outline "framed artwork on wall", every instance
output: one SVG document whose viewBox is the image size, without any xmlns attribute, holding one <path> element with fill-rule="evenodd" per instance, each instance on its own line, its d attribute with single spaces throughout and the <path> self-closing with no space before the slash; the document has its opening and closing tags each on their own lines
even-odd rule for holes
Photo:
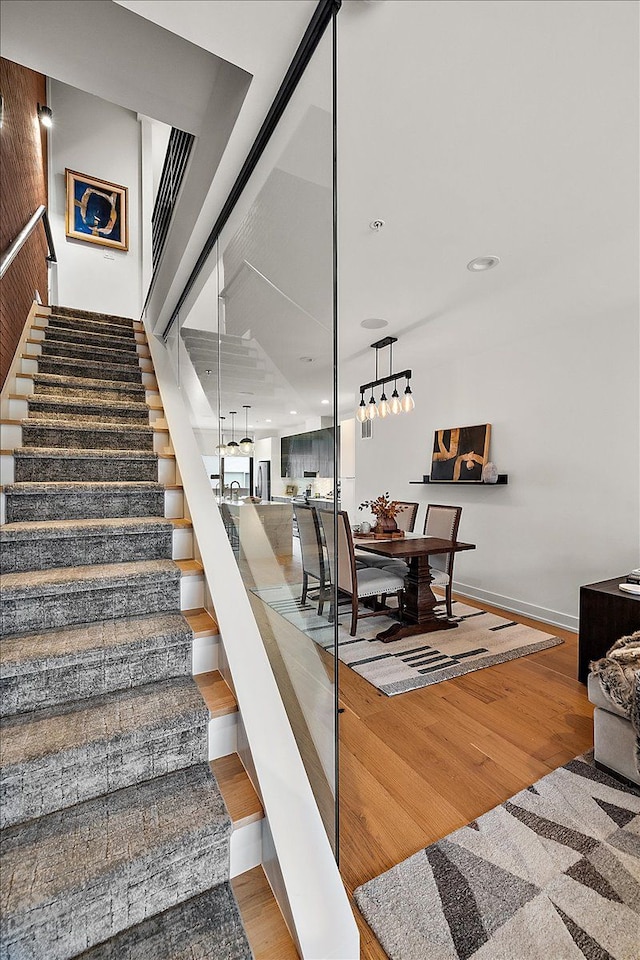
<svg viewBox="0 0 640 960">
<path fill-rule="evenodd" d="M 439 430 L 435 431 L 430 476 L 432 481 L 442 481 L 476 483 L 482 483 L 482 468 L 488 460 L 491 429 L 490 423 L 471 426 Z"/>
<path fill-rule="evenodd" d="M 128 188 L 123 186 L 89 176 L 66 168 L 66 237 L 126 251 L 128 250 Z"/>
</svg>

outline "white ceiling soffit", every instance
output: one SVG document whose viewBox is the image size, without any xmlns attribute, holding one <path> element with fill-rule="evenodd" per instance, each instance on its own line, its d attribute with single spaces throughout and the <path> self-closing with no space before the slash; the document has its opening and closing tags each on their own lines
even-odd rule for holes
<svg viewBox="0 0 640 960">
<path fill-rule="evenodd" d="M 194 134 L 199 134 L 221 61 L 218 56 L 109 0 L 1 0 L 2 56 L 106 100 Z"/>
</svg>

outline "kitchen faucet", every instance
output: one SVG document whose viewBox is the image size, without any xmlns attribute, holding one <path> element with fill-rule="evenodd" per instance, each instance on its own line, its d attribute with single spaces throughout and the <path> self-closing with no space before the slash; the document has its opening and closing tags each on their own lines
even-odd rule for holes
<svg viewBox="0 0 640 960">
<path fill-rule="evenodd" d="M 238 496 L 241 486 L 240 482 L 236 480 L 237 481 L 232 481 L 229 485 L 229 489 L 232 501 L 234 498 L 234 484 L 237 488 L 235 492 L 235 497 L 236 503 L 238 500 Z"/>
</svg>

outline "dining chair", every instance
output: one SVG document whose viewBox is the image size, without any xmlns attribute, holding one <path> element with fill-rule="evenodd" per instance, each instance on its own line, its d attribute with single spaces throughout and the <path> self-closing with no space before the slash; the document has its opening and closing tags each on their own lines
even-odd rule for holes
<svg viewBox="0 0 640 960">
<path fill-rule="evenodd" d="M 445 505 L 428 504 L 424 526 L 424 535 L 453 541 L 457 540 L 462 511 L 462 507 Z M 429 560 L 432 576 L 432 584 L 444 588 L 447 616 L 452 618 L 452 594 L 453 572 L 455 553 L 439 555 L 432 555 Z"/>
<path fill-rule="evenodd" d="M 293 512 L 297 523 L 301 550 L 303 576 L 301 602 L 306 604 L 309 585 L 309 577 L 313 578 L 319 582 L 318 607 L 318 614 L 322 614 L 325 598 L 328 594 L 329 578 L 318 513 L 313 505 L 293 504 Z"/>
<path fill-rule="evenodd" d="M 392 573 L 370 567 L 357 569 L 352 535 L 348 515 L 344 510 L 337 513 L 337 542 L 335 535 L 333 520 L 333 515 L 321 515 L 320 520 L 323 528 L 327 551 L 327 559 L 330 570 L 333 558 L 337 556 L 337 590 L 351 597 L 351 620 L 350 635 L 355 636 L 358 618 L 387 614 L 389 610 L 385 608 L 362 612 L 359 608 L 358 600 L 385 595 L 396 595 L 401 613 L 404 583 L 403 579 Z"/>
<path fill-rule="evenodd" d="M 404 508 L 396 517 L 397 528 L 405 532 L 413 532 L 415 527 L 415 523 L 419 506 L 419 503 L 415 502 L 398 501 Z M 389 564 L 388 558 L 377 556 L 357 549 L 355 554 L 357 562 L 369 567 L 383 568 Z"/>
<path fill-rule="evenodd" d="M 428 504 L 423 531 L 425 536 L 456 541 L 463 507 L 446 505 Z M 453 569 L 455 553 L 429 556 L 429 563 L 432 579 L 430 584 L 443 588 L 445 592 L 445 600 L 436 601 L 436 605 L 446 603 L 447 616 L 452 618 L 452 593 Z M 407 566 L 404 562 L 398 560 L 386 564 L 382 569 L 387 572 L 399 576 L 406 576 Z"/>
</svg>

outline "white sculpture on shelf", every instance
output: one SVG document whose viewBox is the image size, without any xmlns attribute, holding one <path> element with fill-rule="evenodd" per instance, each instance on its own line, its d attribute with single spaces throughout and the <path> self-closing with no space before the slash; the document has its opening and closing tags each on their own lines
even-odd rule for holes
<svg viewBox="0 0 640 960">
<path fill-rule="evenodd" d="M 482 472 L 482 483 L 497 483 L 498 479 L 498 469 L 494 462 L 490 461 L 484 465 Z"/>
</svg>

